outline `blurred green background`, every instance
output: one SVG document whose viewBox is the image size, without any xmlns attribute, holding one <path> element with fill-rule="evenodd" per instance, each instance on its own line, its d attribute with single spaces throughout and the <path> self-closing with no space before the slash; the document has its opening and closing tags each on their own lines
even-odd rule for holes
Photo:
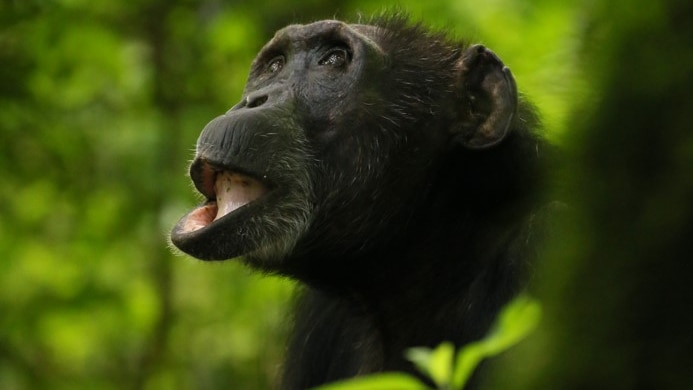
<svg viewBox="0 0 693 390">
<path fill-rule="evenodd" d="M 290 281 L 253 274 L 238 263 L 203 263 L 173 253 L 167 242 L 168 229 L 198 200 L 186 176 L 196 137 L 207 122 L 239 101 L 250 61 L 275 30 L 287 24 L 327 18 L 358 20 L 393 7 L 394 3 L 383 1 L 301 1 L 145 0 L 128 2 L 117 0 L 0 0 L 0 389 L 153 389 L 198 388 L 266 389 L 272 385 L 282 354 L 285 318 L 293 287 Z M 491 47 L 513 70 L 521 90 L 539 106 L 550 139 L 562 144 L 573 111 L 593 98 L 582 71 L 583 38 L 590 27 L 590 5 L 545 0 L 441 1 L 403 0 L 395 6 L 431 26 Z"/>
</svg>

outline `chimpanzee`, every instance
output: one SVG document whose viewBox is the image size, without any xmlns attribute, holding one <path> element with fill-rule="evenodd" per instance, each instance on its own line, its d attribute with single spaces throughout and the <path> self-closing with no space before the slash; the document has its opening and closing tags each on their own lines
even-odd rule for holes
<svg viewBox="0 0 693 390">
<path fill-rule="evenodd" d="M 285 389 L 303 389 L 343 378 L 381 371 L 415 371 L 403 354 L 409 346 L 435 346 L 447 340 L 459 346 L 483 336 L 502 305 L 518 292 L 536 250 L 537 214 L 544 203 L 536 190 L 543 181 L 547 145 L 534 131 L 537 121 L 530 106 L 519 101 L 514 78 L 498 57 L 486 47 L 458 42 L 400 16 L 389 16 L 366 25 L 327 20 L 304 25 L 291 25 L 279 31 L 253 61 L 242 101 L 210 122 L 200 135 L 190 173 L 195 186 L 208 200 L 177 222 L 171 237 L 173 244 L 186 253 L 205 261 L 237 258 L 256 269 L 293 278 L 304 284 L 296 307 L 293 332 L 281 382 Z"/>
</svg>

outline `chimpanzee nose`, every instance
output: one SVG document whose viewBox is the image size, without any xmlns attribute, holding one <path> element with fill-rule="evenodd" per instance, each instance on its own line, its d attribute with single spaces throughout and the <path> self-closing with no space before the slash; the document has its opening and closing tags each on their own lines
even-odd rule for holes
<svg viewBox="0 0 693 390">
<path fill-rule="evenodd" d="M 267 94 L 251 94 L 245 98 L 245 107 L 248 108 L 253 108 L 258 107 L 262 105 L 266 102 L 267 102 L 268 98 Z"/>
<path fill-rule="evenodd" d="M 281 104 L 287 100 L 288 96 L 286 92 L 279 88 L 266 88 L 259 90 L 248 93 L 243 99 L 230 109 L 228 110 L 226 114 L 230 114 L 235 111 L 256 108 L 264 106 L 269 102 L 273 104 Z"/>
</svg>

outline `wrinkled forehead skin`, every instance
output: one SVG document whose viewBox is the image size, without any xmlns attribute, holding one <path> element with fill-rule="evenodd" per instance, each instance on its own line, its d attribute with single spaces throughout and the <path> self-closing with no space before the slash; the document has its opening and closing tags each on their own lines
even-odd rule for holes
<svg viewBox="0 0 693 390">
<path fill-rule="evenodd" d="M 274 36 L 262 49 L 258 57 L 262 57 L 262 53 L 277 47 L 282 47 L 290 44 L 301 47 L 308 47 L 317 41 L 326 40 L 343 41 L 353 47 L 363 45 L 382 54 L 382 50 L 377 42 L 382 29 L 377 26 L 358 24 L 347 24 L 343 22 L 335 20 L 325 20 L 307 24 L 296 24 L 285 27 L 276 32 Z"/>
</svg>

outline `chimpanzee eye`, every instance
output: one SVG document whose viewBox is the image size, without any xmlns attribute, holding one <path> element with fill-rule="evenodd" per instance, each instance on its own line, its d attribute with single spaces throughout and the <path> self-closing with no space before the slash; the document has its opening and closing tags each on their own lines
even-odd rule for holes
<svg viewBox="0 0 693 390">
<path fill-rule="evenodd" d="M 266 71 L 270 73 L 276 73 L 283 69 L 285 62 L 285 60 L 283 56 L 279 56 L 275 57 L 267 63 Z"/>
<path fill-rule="evenodd" d="M 341 67 L 345 65 L 349 62 L 349 53 L 346 48 L 339 47 L 332 49 L 325 55 L 319 60 L 318 65 L 324 65 L 336 67 Z"/>
</svg>

